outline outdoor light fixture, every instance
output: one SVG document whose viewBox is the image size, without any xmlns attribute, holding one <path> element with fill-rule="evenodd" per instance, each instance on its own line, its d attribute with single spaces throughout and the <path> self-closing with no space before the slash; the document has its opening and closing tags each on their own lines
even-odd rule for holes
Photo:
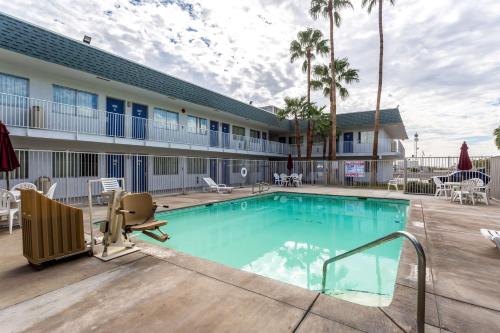
<svg viewBox="0 0 500 333">
<path fill-rule="evenodd" d="M 83 42 L 87 44 L 90 44 L 91 42 L 91 37 L 86 35 L 85 35 L 83 39 Z"/>
<path fill-rule="evenodd" d="M 418 157 L 418 145 L 419 137 L 418 133 L 415 133 L 414 137 L 415 147 L 415 155 L 413 156 Z"/>
</svg>

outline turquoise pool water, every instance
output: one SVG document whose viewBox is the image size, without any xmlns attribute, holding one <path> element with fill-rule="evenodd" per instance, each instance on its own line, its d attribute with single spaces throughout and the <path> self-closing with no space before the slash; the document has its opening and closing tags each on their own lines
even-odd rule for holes
<svg viewBox="0 0 500 333">
<path fill-rule="evenodd" d="M 322 264 L 327 259 L 397 230 L 404 230 L 407 218 L 408 203 L 404 201 L 393 201 L 377 199 L 362 199 L 350 197 L 281 193 L 263 195 L 250 198 L 234 200 L 157 214 L 158 219 L 166 219 L 169 223 L 162 229 L 173 237 L 161 245 L 236 268 L 262 275 L 308 289 L 321 290 Z M 397 240 L 345 259 L 329 267 L 327 285 L 328 292 L 339 297 L 367 305 L 387 305 L 392 299 L 401 249 L 402 240 Z M 149 237 L 139 236 L 145 240 L 152 241 Z"/>
</svg>

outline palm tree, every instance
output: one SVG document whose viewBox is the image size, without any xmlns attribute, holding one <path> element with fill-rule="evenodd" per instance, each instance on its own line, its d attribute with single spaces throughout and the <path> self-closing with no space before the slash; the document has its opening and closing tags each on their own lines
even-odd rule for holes
<svg viewBox="0 0 500 333">
<path fill-rule="evenodd" d="M 347 58 L 335 59 L 335 68 L 336 78 L 335 82 L 336 88 L 342 100 L 349 98 L 349 93 L 347 89 L 343 84 L 350 84 L 354 82 L 359 82 L 359 70 L 357 69 L 350 68 L 350 64 Z M 332 82 L 330 66 L 323 64 L 314 66 L 313 72 L 314 78 L 311 82 L 311 85 L 314 90 L 323 90 L 324 97 L 328 97 L 330 94 Z"/>
<path fill-rule="evenodd" d="M 350 68 L 350 64 L 347 58 L 340 59 L 336 59 L 335 64 L 335 68 L 336 78 L 335 82 L 336 88 L 342 100 L 344 100 L 349 97 L 349 93 L 344 84 L 350 84 L 354 82 L 359 82 L 359 70 L 357 69 Z M 314 66 L 313 73 L 314 78 L 311 82 L 311 85 L 314 90 L 322 90 L 325 97 L 330 96 L 332 82 L 330 66 L 324 64 Z M 336 144 L 336 137 L 335 141 L 331 139 L 330 144 Z M 326 142 L 324 142 L 325 148 L 326 150 Z M 338 133 L 336 129 L 334 133 Z"/>
<path fill-rule="evenodd" d="M 295 137 L 297 152 L 297 158 L 300 159 L 301 157 L 301 144 L 300 139 L 301 135 L 300 130 L 299 118 L 302 118 L 304 114 L 304 110 L 307 104 L 305 95 L 304 97 L 296 98 L 286 97 L 284 98 L 285 104 L 285 108 L 278 111 L 277 115 L 279 119 L 293 118 L 294 122 L 295 130 Z"/>
<path fill-rule="evenodd" d="M 326 158 L 327 140 L 329 136 L 331 131 L 330 126 L 330 119 L 329 114 L 325 113 L 322 113 L 316 120 L 315 124 L 314 133 L 316 135 L 322 138 L 323 140 L 323 161 Z"/>
<path fill-rule="evenodd" d="M 384 45 L 383 38 L 383 28 L 382 24 L 383 18 L 383 0 L 362 0 L 362 8 L 366 7 L 369 14 L 372 10 L 378 3 L 378 14 L 379 36 L 379 60 L 378 83 L 378 87 L 376 105 L 375 117 L 374 136 L 372 156 L 374 160 L 378 158 L 378 137 L 380 125 L 380 108 L 382 87 L 383 69 L 383 49 Z M 395 0 L 388 0 L 391 5 L 395 6 Z"/>
<path fill-rule="evenodd" d="M 308 28 L 307 30 L 299 32 L 297 35 L 297 40 L 292 41 L 290 47 L 290 53 L 291 55 L 290 60 L 292 63 L 298 59 L 305 59 L 302 66 L 303 72 L 307 72 L 307 102 L 310 103 L 310 92 L 311 88 L 310 84 L 311 78 L 311 62 L 315 59 L 316 55 L 323 55 L 328 53 L 327 40 L 323 38 L 321 31 Z M 312 136 L 314 124 L 313 119 L 308 119 L 307 136 L 307 149 L 306 158 L 311 160 L 313 134 Z"/>
<path fill-rule="evenodd" d="M 329 19 L 330 35 L 329 42 L 330 40 L 330 63 L 334 63 L 335 59 L 334 44 L 334 27 L 340 27 L 341 21 L 340 10 L 347 8 L 353 8 L 352 3 L 348 0 L 311 0 L 310 14 L 315 20 L 320 16 L 322 16 Z M 329 140 L 330 149 L 329 152 L 329 160 L 336 160 L 336 147 L 333 141 L 336 136 L 336 91 L 332 94 L 330 94 L 330 117 L 332 125 L 331 128 L 331 134 Z M 335 66 L 331 66 L 331 76 L 333 79 L 333 85 L 336 86 L 336 81 Z"/>
<path fill-rule="evenodd" d="M 494 133 L 495 139 L 495 143 L 498 149 L 500 149 L 500 126 L 495 129 L 493 135 Z"/>
</svg>

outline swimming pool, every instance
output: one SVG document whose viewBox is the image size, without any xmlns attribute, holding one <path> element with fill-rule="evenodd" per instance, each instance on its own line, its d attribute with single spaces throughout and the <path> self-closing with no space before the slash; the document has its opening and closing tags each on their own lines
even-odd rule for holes
<svg viewBox="0 0 500 333">
<path fill-rule="evenodd" d="M 395 231 L 404 230 L 409 206 L 407 201 L 290 193 L 272 193 L 249 198 L 233 200 L 161 213 L 156 216 L 170 223 L 161 229 L 173 236 L 168 242 L 158 244 L 196 256 L 312 290 L 321 290 L 322 264 L 327 259 Z M 328 293 L 344 299 L 367 305 L 384 306 L 390 303 L 394 289 L 402 243 L 400 239 L 360 253 L 329 266 L 327 285 Z M 150 238 L 138 236 L 149 242 L 154 242 Z"/>
</svg>

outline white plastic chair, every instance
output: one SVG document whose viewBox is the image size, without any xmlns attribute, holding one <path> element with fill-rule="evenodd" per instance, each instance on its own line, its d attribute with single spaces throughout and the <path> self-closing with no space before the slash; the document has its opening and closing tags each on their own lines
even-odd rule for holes
<svg viewBox="0 0 500 333">
<path fill-rule="evenodd" d="M 444 196 L 447 197 L 449 192 L 451 197 L 452 188 L 446 185 L 436 176 L 432 177 L 432 178 L 436 186 L 436 188 L 435 197 L 440 196 L 444 193 Z"/>
<path fill-rule="evenodd" d="M 280 176 L 276 173 L 274 173 L 274 184 L 277 185 L 281 185 L 281 183 Z"/>
<path fill-rule="evenodd" d="M 21 189 L 30 189 L 37 190 L 37 188 L 35 184 L 27 182 L 23 182 L 16 185 L 11 188 L 11 191 L 17 191 Z"/>
<path fill-rule="evenodd" d="M 392 186 L 393 187 L 394 187 L 396 191 L 399 191 L 399 187 L 397 186 L 404 184 L 403 179 L 401 179 L 398 175 L 398 177 L 391 179 L 388 182 L 388 186 L 387 190 L 390 190 Z"/>
<path fill-rule="evenodd" d="M 473 195 L 475 199 L 482 200 L 484 201 L 486 205 L 489 205 L 488 196 L 488 187 L 484 185 L 484 181 L 482 179 L 476 178 L 470 179 L 475 182 L 476 186 L 473 191 Z"/>
<path fill-rule="evenodd" d="M 281 186 L 288 186 L 289 184 L 289 178 L 286 174 L 282 173 L 281 175 L 280 173 L 280 178 Z"/>
<path fill-rule="evenodd" d="M 14 216 L 17 213 L 19 217 L 18 211 L 19 213 L 19 208 L 15 208 L 11 207 L 12 203 L 16 202 L 16 201 L 13 194 L 8 191 L 4 189 L 0 189 L 0 215 L 1 217 L 5 216 L 8 218 L 9 228 L 9 233 L 12 234 L 12 232 Z"/>
<path fill-rule="evenodd" d="M 45 195 L 47 198 L 52 199 L 53 199 L 53 198 L 57 184 L 58 183 L 54 183 L 49 189 Z"/>
<path fill-rule="evenodd" d="M 298 174 L 298 176 L 293 178 L 293 182 L 298 188 L 298 186 L 302 186 L 302 180 L 303 174 L 301 173 L 302 174 Z"/>
<path fill-rule="evenodd" d="M 472 201 L 472 204 L 475 204 L 474 193 L 474 191 L 477 187 L 476 182 L 473 178 L 469 180 L 465 180 L 460 183 L 460 187 L 458 190 L 454 190 L 452 193 L 451 198 L 451 202 L 455 202 L 458 198 L 460 202 L 462 205 L 464 200 L 467 203 L 469 199 Z"/>
</svg>

